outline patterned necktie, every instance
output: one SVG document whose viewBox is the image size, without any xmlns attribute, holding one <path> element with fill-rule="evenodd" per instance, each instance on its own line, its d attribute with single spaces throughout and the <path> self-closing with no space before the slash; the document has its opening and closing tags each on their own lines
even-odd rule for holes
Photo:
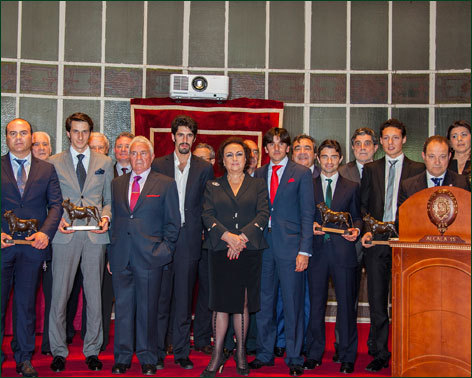
<svg viewBox="0 0 472 378">
<path fill-rule="evenodd" d="M 123 176 L 124 175 L 127 173 L 128 168 L 121 168 Z"/>
<path fill-rule="evenodd" d="M 393 197 L 395 178 L 395 166 L 398 160 L 392 160 L 394 161 L 389 161 L 390 165 L 388 179 L 386 199 L 385 198 L 384 214 L 383 221 L 394 221 L 393 201 Z"/>
<path fill-rule="evenodd" d="M 140 193 L 140 186 L 138 182 L 141 178 L 141 176 L 135 176 L 134 179 L 132 186 L 132 190 L 130 200 L 130 210 L 133 211 L 136 204 L 138 200 Z"/>
<path fill-rule="evenodd" d="M 76 169 L 76 172 L 79 184 L 80 190 L 82 192 L 86 178 L 86 171 L 82 162 L 85 156 L 84 154 L 79 154 L 77 155 L 78 161 Z"/>
<path fill-rule="evenodd" d="M 333 180 L 331 179 L 326 179 L 326 180 L 328 184 L 326 190 L 325 198 L 325 202 L 329 209 L 331 207 L 332 197 L 332 189 L 331 184 Z M 325 241 L 326 240 L 330 240 L 330 236 L 327 232 L 324 236 Z"/>
<path fill-rule="evenodd" d="M 18 164 L 19 165 L 17 173 L 17 183 L 20 194 L 22 196 L 24 191 L 27 179 L 26 174 L 25 167 L 24 169 L 24 164 L 26 161 L 26 159 L 22 160 L 18 159 L 14 159 Z"/>
<path fill-rule="evenodd" d="M 432 177 L 431 179 L 435 185 L 433 186 L 440 186 L 441 184 L 441 182 L 442 178 Z"/>
<path fill-rule="evenodd" d="M 270 198 L 271 204 L 273 203 L 275 198 L 279 183 L 277 172 L 282 166 L 283 165 L 274 165 L 272 168 L 272 172 L 270 186 Z"/>
</svg>

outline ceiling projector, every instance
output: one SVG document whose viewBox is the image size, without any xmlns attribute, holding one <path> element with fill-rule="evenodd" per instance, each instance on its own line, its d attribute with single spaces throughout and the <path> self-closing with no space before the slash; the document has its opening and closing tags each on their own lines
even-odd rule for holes
<svg viewBox="0 0 472 378">
<path fill-rule="evenodd" d="M 202 99 L 225 100 L 228 98 L 229 90 L 229 77 L 222 75 L 196 75 L 170 74 L 170 97 L 174 99 Z"/>
</svg>

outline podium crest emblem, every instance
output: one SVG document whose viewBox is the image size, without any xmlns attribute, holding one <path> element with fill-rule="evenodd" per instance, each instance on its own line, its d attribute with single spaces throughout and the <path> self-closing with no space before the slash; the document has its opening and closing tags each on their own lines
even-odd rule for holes
<svg viewBox="0 0 472 378">
<path fill-rule="evenodd" d="M 446 189 L 439 189 L 432 194 L 428 201 L 427 205 L 428 215 L 430 220 L 438 229 L 438 230 L 442 236 L 445 233 L 447 229 L 455 220 L 457 216 L 458 210 L 458 206 L 457 201 L 455 197 L 452 192 Z"/>
</svg>

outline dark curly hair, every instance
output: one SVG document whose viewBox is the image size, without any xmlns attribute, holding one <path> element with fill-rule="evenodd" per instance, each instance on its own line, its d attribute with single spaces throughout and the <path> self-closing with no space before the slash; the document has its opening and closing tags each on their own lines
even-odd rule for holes
<svg viewBox="0 0 472 378">
<path fill-rule="evenodd" d="M 237 144 L 241 146 L 244 150 L 245 158 L 244 172 L 246 172 L 250 164 L 250 160 L 251 152 L 248 146 L 244 142 L 242 138 L 238 137 L 229 137 L 221 143 L 218 150 L 217 159 L 218 165 L 222 171 L 227 171 L 223 163 L 224 155 L 224 151 L 226 147 L 230 144 Z"/>
</svg>

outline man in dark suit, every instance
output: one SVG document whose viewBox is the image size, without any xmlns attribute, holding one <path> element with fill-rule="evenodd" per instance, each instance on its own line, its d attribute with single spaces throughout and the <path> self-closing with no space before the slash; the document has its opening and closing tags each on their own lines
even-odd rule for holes
<svg viewBox="0 0 472 378">
<path fill-rule="evenodd" d="M 360 185 L 364 166 L 366 164 L 373 161 L 374 156 L 378 149 L 378 139 L 373 130 L 366 127 L 356 129 L 351 139 L 351 146 L 355 159 L 347 164 L 339 166 L 338 170 L 340 175 Z M 359 238 L 355 244 L 356 248 L 358 265 L 357 272 L 356 312 L 358 307 L 359 293 L 360 286 L 362 275 L 363 260 L 364 252 L 361 241 Z M 340 362 L 338 350 L 339 336 L 338 326 L 336 322 L 335 331 L 335 352 L 333 356 L 333 362 Z M 368 344 L 372 343 L 370 333 L 369 335 Z"/>
<path fill-rule="evenodd" d="M 93 120 L 85 113 L 75 113 L 66 118 L 65 127 L 71 144 L 69 149 L 53 156 L 49 160 L 56 168 L 63 196 L 78 206 L 95 206 L 100 216 L 98 224 L 102 229 L 87 231 L 66 230 L 70 225 L 63 217 L 53 241 L 53 253 L 52 267 L 53 277 L 52 298 L 49 322 L 49 339 L 52 353 L 54 357 L 50 367 L 55 372 L 64 370 L 69 352 L 66 341 L 66 329 L 65 320 L 66 304 L 72 289 L 75 273 L 80 265 L 83 277 L 83 287 L 86 299 L 87 324 L 83 350 L 86 364 L 90 370 L 101 370 L 102 364 L 98 357 L 102 343 L 101 287 L 104 265 L 105 245 L 109 243 L 108 228 L 111 218 L 111 181 L 113 177 L 113 166 L 110 158 L 90 150 L 88 140 L 93 128 Z"/>
<path fill-rule="evenodd" d="M 168 326 L 172 337 L 173 350 L 175 363 L 186 369 L 193 369 L 193 364 L 189 357 L 192 296 L 198 269 L 198 262 L 201 256 L 201 236 L 203 227 L 201 219 L 204 189 L 208 180 L 213 178 L 213 167 L 205 161 L 192 155 L 190 151 L 197 134 L 197 124 L 192 118 L 184 115 L 179 115 L 173 120 L 171 125 L 172 139 L 175 145 L 174 152 L 168 155 L 154 160 L 152 164 L 152 170 L 175 179 L 179 196 L 179 208 L 181 219 L 181 228 L 173 261 L 165 269 L 160 297 L 158 321 L 159 357 L 157 364 L 158 369 L 162 369 L 164 365 L 165 351 L 165 337 Z M 172 306 L 172 317 L 170 315 Z"/>
<path fill-rule="evenodd" d="M 264 178 L 268 184 L 271 217 L 264 235 L 270 247 L 263 252 L 263 259 L 261 283 L 261 310 L 256 314 L 257 324 L 257 346 L 256 359 L 249 364 L 250 369 L 258 369 L 264 366 L 273 366 L 276 329 L 275 309 L 277 297 L 277 289 L 280 282 L 282 294 L 285 322 L 286 356 L 285 361 L 289 368 L 290 375 L 295 376 L 303 374 L 303 359 L 301 355 L 304 330 L 304 313 L 303 309 L 305 284 L 304 272 L 308 265 L 309 256 L 312 254 L 314 205 L 312 173 L 309 169 L 291 161 L 287 157 L 291 142 L 287 129 L 279 128 L 272 128 L 263 136 L 263 145 L 270 158 L 270 163 L 256 170 L 255 177 Z"/>
<path fill-rule="evenodd" d="M 323 222 L 320 210 L 315 211 L 315 221 L 313 225 L 314 237 L 313 255 L 310 259 L 308 270 L 309 289 L 311 305 L 309 325 L 307 335 L 307 359 L 304 364 L 304 369 L 313 369 L 321 364 L 325 346 L 325 315 L 328 296 L 328 285 L 330 276 L 335 288 L 337 304 L 337 323 L 339 334 L 338 354 L 341 363 L 340 372 L 353 373 L 357 351 L 357 317 L 355 304 L 357 287 L 356 281 L 357 255 L 354 243 L 359 235 L 362 224 L 360 217 L 360 208 L 359 185 L 341 176 L 338 172 L 338 168 L 343 158 L 341 148 L 338 142 L 334 140 L 324 140 L 318 148 L 318 159 L 321 169 L 320 176 L 314 180 L 314 186 L 315 206 L 323 202 L 334 212 L 348 212 L 351 218 L 349 230 L 351 234 L 342 235 L 330 234 L 317 230 Z M 339 227 L 339 225 L 327 223 L 327 227 Z"/>
<path fill-rule="evenodd" d="M 109 258 L 115 296 L 115 330 L 114 353 L 115 363 L 112 369 L 112 374 L 123 374 L 130 367 L 135 344 L 136 354 L 145 375 L 151 375 L 156 373 L 155 363 L 158 357 L 156 333 L 157 324 L 156 320 L 163 270 L 163 266 L 171 262 L 180 228 L 179 202 L 175 181 L 151 170 L 151 163 L 154 158 L 154 149 L 150 141 L 141 135 L 132 140 L 130 147 L 131 172 L 114 179 L 112 185 L 112 211 L 114 222 L 112 229 L 112 239 Z"/>
<path fill-rule="evenodd" d="M 414 194 L 424 189 L 436 186 L 454 186 L 471 191 L 465 176 L 456 173 L 448 168 L 451 155 L 447 138 L 436 135 L 428 138 L 425 142 L 423 148 L 422 156 L 427 170 L 401 182 L 398 202 L 399 206 L 407 199 Z"/>
<path fill-rule="evenodd" d="M 424 164 L 410 160 L 403 153 L 403 146 L 406 141 L 406 129 L 403 123 L 396 119 L 389 119 L 380 126 L 380 143 L 385 151 L 386 157 L 364 165 L 361 183 L 361 210 L 363 215 L 368 213 L 377 220 L 384 221 L 394 221 L 397 207 L 398 192 L 401 181 L 420 173 L 425 169 Z M 367 248 L 364 257 L 367 274 L 368 296 L 370 311 L 372 344 L 368 346 L 369 352 L 374 358 L 365 369 L 369 371 L 378 371 L 388 366 L 390 355 L 388 348 L 389 322 L 388 309 L 388 302 L 389 284 L 391 276 L 391 248 L 387 246 L 366 244 L 367 240 L 372 240 L 373 236 L 370 230 L 366 229 L 362 239 L 362 245 Z M 375 239 L 385 239 L 387 235 L 375 235 Z"/>
<path fill-rule="evenodd" d="M 31 245 L 9 244 L 5 241 L 13 239 L 9 233 L 9 225 L 6 218 L 2 215 L 1 249 L 1 306 L 2 310 L 1 335 L 1 342 L 3 342 L 6 309 L 10 293 L 13 286 L 17 312 L 16 328 L 17 346 L 14 355 L 17 373 L 26 377 L 38 376 L 30 361 L 35 348 L 36 289 L 43 262 L 51 258 L 50 242 L 55 234 L 62 215 L 62 197 L 57 175 L 53 165 L 32 156 L 31 152 L 32 138 L 32 132 L 31 125 L 23 119 L 14 119 L 6 126 L 6 142 L 10 152 L 2 157 L 1 168 L 2 195 L 1 200 L 2 213 L 9 210 L 19 219 L 37 219 L 39 223 L 39 229 L 24 239 L 31 241 Z M 0 360 L 5 361 L 3 352 Z M 18 239 L 18 234 L 13 236 Z"/>
</svg>

